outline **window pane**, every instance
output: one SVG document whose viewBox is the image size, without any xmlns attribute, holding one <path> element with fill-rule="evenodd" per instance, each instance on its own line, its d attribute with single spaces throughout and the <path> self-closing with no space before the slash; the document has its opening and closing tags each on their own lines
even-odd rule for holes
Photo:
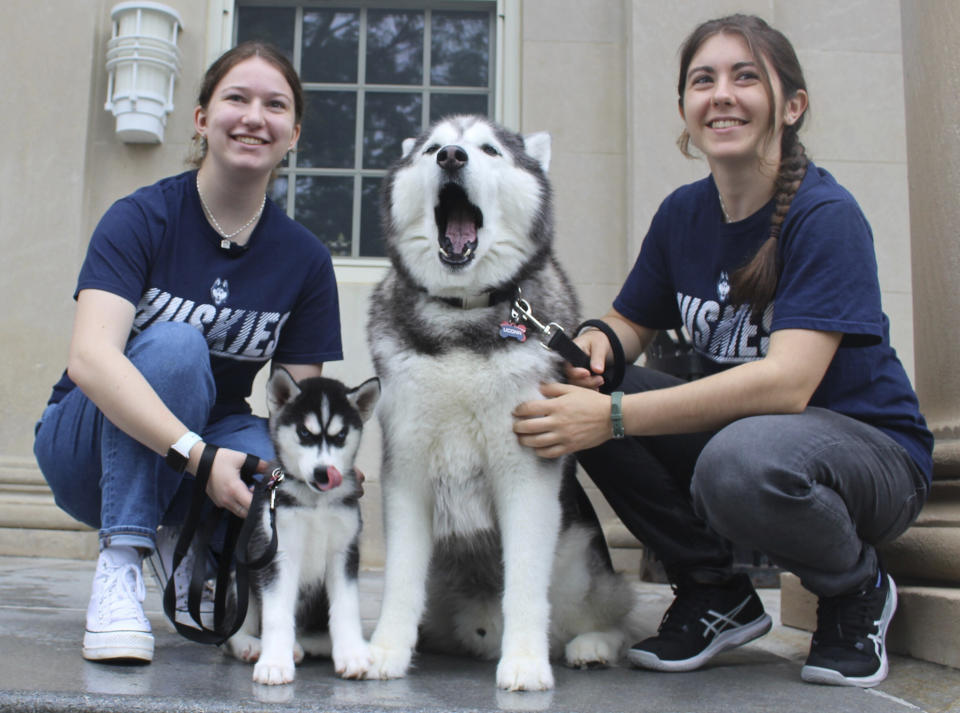
<svg viewBox="0 0 960 713">
<path fill-rule="evenodd" d="M 381 178 L 364 178 L 362 184 L 361 209 L 360 244 L 360 257 L 380 257 L 386 254 L 383 240 L 379 214 Z"/>
<path fill-rule="evenodd" d="M 353 190 L 353 178 L 312 176 L 296 178 L 296 194 L 295 219 L 313 232 L 330 250 L 333 256 L 349 256 L 351 252 Z"/>
<path fill-rule="evenodd" d="M 443 117 L 455 114 L 473 114 L 488 115 L 488 95 L 459 94 L 430 94 L 430 122 L 435 121 Z"/>
<path fill-rule="evenodd" d="M 304 82 L 353 83 L 357 81 L 358 48 L 359 42 L 359 13 L 355 11 L 311 10 L 303 13 L 303 43 L 301 65 L 301 78 Z"/>
<path fill-rule="evenodd" d="M 297 163 L 299 167 L 320 168 L 353 168 L 355 161 L 356 107 L 357 97 L 355 92 L 347 91 L 307 91 L 307 104 L 297 156 Z"/>
<path fill-rule="evenodd" d="M 294 8 L 240 6 L 238 9 L 237 44 L 250 40 L 256 40 L 266 42 L 275 46 L 292 61 L 293 56 L 294 32 L 296 12 Z"/>
<path fill-rule="evenodd" d="M 367 93 L 364 116 L 364 168 L 385 168 L 401 156 L 402 142 L 405 138 L 417 136 L 420 132 L 422 108 L 422 97 L 418 94 L 392 93 Z"/>
<path fill-rule="evenodd" d="M 366 60 L 366 82 L 376 84 L 406 84 L 419 85 L 423 83 L 423 52 L 424 14 L 420 12 L 407 12 L 392 10 L 369 10 L 367 15 L 368 21 L 368 28 Z"/>
<path fill-rule="evenodd" d="M 490 22 L 488 13 L 472 12 L 433 12 L 432 16 L 431 39 L 431 84 L 443 86 L 471 86 L 488 87 L 488 79 L 490 44 Z"/>
</svg>

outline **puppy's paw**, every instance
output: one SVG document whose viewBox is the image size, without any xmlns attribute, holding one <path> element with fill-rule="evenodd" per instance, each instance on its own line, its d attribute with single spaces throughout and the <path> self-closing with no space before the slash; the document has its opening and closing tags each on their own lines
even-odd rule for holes
<svg viewBox="0 0 960 713">
<path fill-rule="evenodd" d="M 394 679 L 404 677 L 410 664 L 412 652 L 409 648 L 386 648 L 381 646 L 369 645 L 370 665 L 363 673 L 363 677 L 367 679 Z"/>
<path fill-rule="evenodd" d="M 225 645 L 227 652 L 236 658 L 249 663 L 255 662 L 259 659 L 261 652 L 261 643 L 259 638 L 241 632 L 236 634 L 227 641 Z"/>
<path fill-rule="evenodd" d="M 262 659 L 255 664 L 253 674 L 253 681 L 257 683 L 268 685 L 278 685 L 292 683 L 295 678 L 295 667 L 292 658 L 288 661 L 271 661 Z"/>
<path fill-rule="evenodd" d="M 497 669 L 497 684 L 499 688 L 510 691 L 539 691 L 552 689 L 554 685 L 554 680 L 549 661 L 546 657 L 541 658 L 525 656 L 508 656 L 500 659 Z"/>
<path fill-rule="evenodd" d="M 364 641 L 351 646 L 335 647 L 332 656 L 336 673 L 346 679 L 360 679 L 371 669 L 372 659 L 369 647 Z"/>
<path fill-rule="evenodd" d="M 568 666 L 581 669 L 606 667 L 614 663 L 619 659 L 624 640 L 623 634 L 618 632 L 592 632 L 579 635 L 566 644 L 565 651 L 565 661 Z"/>
</svg>

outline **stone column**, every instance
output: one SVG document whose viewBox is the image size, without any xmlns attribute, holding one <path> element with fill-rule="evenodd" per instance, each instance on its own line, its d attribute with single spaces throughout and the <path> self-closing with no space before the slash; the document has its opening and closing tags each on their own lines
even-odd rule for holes
<svg viewBox="0 0 960 713">
<path fill-rule="evenodd" d="M 960 368 L 960 134 L 956 118 L 960 112 L 960 6 L 953 0 L 901 0 L 901 12 L 907 139 L 914 330 L 915 384 L 922 410 L 935 437 L 933 487 L 928 502 L 915 525 L 896 541 L 880 549 L 885 563 L 900 585 L 900 605 L 890 629 L 889 646 L 892 651 L 960 668 Z M 785 623 L 810 629 L 814 624 L 815 602 L 801 591 L 795 578 L 783 577 L 782 618 Z"/>
</svg>

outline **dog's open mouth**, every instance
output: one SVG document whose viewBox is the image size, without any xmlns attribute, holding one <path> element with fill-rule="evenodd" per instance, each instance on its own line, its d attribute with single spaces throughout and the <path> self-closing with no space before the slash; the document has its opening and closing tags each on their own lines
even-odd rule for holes
<svg viewBox="0 0 960 713">
<path fill-rule="evenodd" d="M 439 255 L 441 261 L 452 267 L 461 267 L 469 263 L 475 256 L 478 240 L 478 231 L 483 225 L 483 215 L 479 208 L 469 201 L 463 189 L 455 184 L 449 183 L 442 188 L 439 195 L 439 202 L 435 209 L 435 217 L 438 229 Z"/>
</svg>

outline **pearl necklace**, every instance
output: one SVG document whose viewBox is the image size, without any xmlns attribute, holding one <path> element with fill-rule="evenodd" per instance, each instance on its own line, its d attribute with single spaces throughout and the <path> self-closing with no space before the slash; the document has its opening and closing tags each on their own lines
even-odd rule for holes
<svg viewBox="0 0 960 713">
<path fill-rule="evenodd" d="M 265 193 L 257 211 L 241 228 L 229 234 L 225 232 L 219 224 L 209 207 L 206 203 L 200 189 L 199 178 L 199 174 L 197 174 L 197 191 L 202 206 L 206 214 L 210 219 L 215 229 L 222 238 L 227 241 L 241 233 L 258 220 L 265 206 L 266 195 Z M 222 240 L 221 247 L 229 247 L 229 244 L 225 245 Z"/>
</svg>

